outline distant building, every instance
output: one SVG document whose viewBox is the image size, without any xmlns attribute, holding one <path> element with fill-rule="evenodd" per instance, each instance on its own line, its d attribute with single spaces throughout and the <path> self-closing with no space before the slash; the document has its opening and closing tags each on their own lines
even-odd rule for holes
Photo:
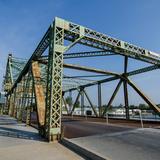
<svg viewBox="0 0 160 160">
<path fill-rule="evenodd" d="M 94 115 L 94 114 L 92 110 L 92 108 L 86 107 L 84 108 L 84 112 L 83 114 L 81 108 L 75 108 L 75 109 L 73 113 L 73 115 Z"/>
<path fill-rule="evenodd" d="M 125 116 L 126 112 L 125 108 L 112 108 L 112 110 L 108 112 L 109 115 L 120 116 Z M 129 112 L 130 116 L 131 115 L 133 114 L 133 110 L 130 109 Z"/>
<path fill-rule="evenodd" d="M 84 114 L 82 114 L 82 109 L 81 108 L 76 108 L 74 109 L 73 115 L 91 115 L 91 116 L 94 116 L 94 113 L 91 107 L 87 107 L 86 106 L 84 107 Z M 67 114 L 67 111 L 65 110 L 62 111 L 62 114 Z M 95 109 L 96 109 L 97 113 L 99 112 L 97 106 Z M 67 104 L 67 108 L 69 110 L 69 108 Z M 64 105 L 63 105 L 63 108 L 64 108 Z M 71 112 L 69 111 L 69 112 Z"/>
</svg>

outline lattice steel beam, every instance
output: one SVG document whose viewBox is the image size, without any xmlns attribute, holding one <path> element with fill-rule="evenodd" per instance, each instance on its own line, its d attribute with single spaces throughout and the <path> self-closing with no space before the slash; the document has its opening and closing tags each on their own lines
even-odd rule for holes
<svg viewBox="0 0 160 160">
<path fill-rule="evenodd" d="M 107 50 L 105 51 L 97 51 L 83 52 L 68 53 L 65 53 L 64 55 L 64 59 L 79 58 L 91 57 L 104 56 L 116 55 L 116 54 L 111 52 L 111 50 Z"/>
<path fill-rule="evenodd" d="M 61 131 L 61 118 L 62 98 L 62 82 L 63 62 L 63 53 L 65 48 L 64 45 L 64 29 L 57 26 L 61 25 L 57 22 L 56 18 L 52 26 L 51 27 L 50 37 L 49 48 L 48 69 L 47 78 L 46 107 L 46 117 L 45 115 L 46 121 L 46 138 L 50 141 L 58 140 L 60 139 Z"/>
<path fill-rule="evenodd" d="M 13 88 L 15 88 L 17 83 L 21 81 L 22 77 L 23 76 L 28 72 L 29 68 L 31 65 L 32 60 L 35 60 L 43 54 L 43 53 L 47 48 L 49 44 L 49 40 L 50 26 L 40 42 L 30 58 L 27 62 L 20 74 L 19 73 L 18 77 L 14 83 L 11 89 L 8 93 L 8 95 L 11 91 L 12 93 Z"/>
<path fill-rule="evenodd" d="M 82 52 L 78 52 L 72 53 L 74 52 L 70 53 L 65 53 L 63 58 L 65 59 L 80 58 L 92 57 L 105 56 L 118 55 L 114 53 L 113 53 L 109 50 L 105 51 L 101 51 L 97 50 L 99 51 L 94 51 Z M 37 59 L 41 61 L 44 60 L 48 60 L 48 55 L 44 55 L 46 56 L 41 56 L 41 57 Z"/>
<path fill-rule="evenodd" d="M 75 38 L 81 34 L 83 37 L 79 42 L 79 43 L 90 46 L 96 48 L 100 49 L 105 50 L 111 49 L 113 52 L 121 55 L 128 56 L 132 58 L 135 58 L 149 63 L 158 64 L 160 63 L 160 55 L 156 53 L 149 51 L 145 49 L 132 44 L 126 42 L 106 35 L 95 31 L 93 30 L 77 24 L 67 21 L 63 19 L 57 18 L 57 21 L 61 22 L 61 26 L 60 27 L 64 29 L 65 36 L 64 36 L 66 40 L 74 41 Z"/>
</svg>

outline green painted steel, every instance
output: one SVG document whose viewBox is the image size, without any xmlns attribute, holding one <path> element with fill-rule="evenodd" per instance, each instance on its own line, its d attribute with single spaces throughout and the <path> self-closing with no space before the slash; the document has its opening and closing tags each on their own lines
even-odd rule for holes
<svg viewBox="0 0 160 160">
<path fill-rule="evenodd" d="M 61 132 L 61 117 L 62 97 L 62 79 L 63 65 L 63 61 L 64 41 L 64 29 L 59 28 L 58 25 L 58 23 L 55 19 L 55 21 L 51 27 L 50 37 L 49 48 L 48 67 L 47 79 L 47 83 L 46 102 L 46 114 L 45 119 L 46 137 L 49 141 L 58 140 L 60 136 Z"/>
<path fill-rule="evenodd" d="M 125 78 L 138 74 L 160 68 L 160 55 L 137 46 L 128 43 L 114 38 L 77 24 L 65 20 L 60 18 L 56 17 L 53 23 L 49 27 L 47 31 L 28 60 L 13 57 L 10 53 L 6 67 L 6 72 L 4 80 L 4 90 L 6 91 L 7 99 L 7 106 L 9 114 L 16 117 L 21 121 L 23 112 L 27 111 L 26 122 L 28 125 L 30 122 L 30 113 L 34 103 L 36 103 L 35 98 L 33 78 L 31 72 L 31 65 L 33 61 L 37 61 L 40 63 L 41 75 L 40 81 L 37 82 L 43 85 L 44 97 L 46 99 L 45 108 L 45 129 L 40 134 L 45 136 L 48 140 L 48 141 L 59 140 L 61 136 L 61 120 L 62 98 L 62 91 L 65 92 L 73 90 L 77 90 L 94 85 L 99 85 L 99 109 L 101 106 L 101 90 L 100 85 L 103 83 L 116 80 L 120 80 L 108 104 L 109 107 L 123 82 L 125 83 L 124 90 L 126 96 L 128 92 L 126 88 L 127 83 L 131 83 Z M 116 55 L 125 56 L 128 60 L 128 57 L 153 64 L 152 66 L 147 67 L 132 71 L 127 72 L 127 67 L 125 67 L 124 73 L 115 73 L 87 67 L 68 64 L 63 64 L 63 59 L 74 58 L 80 58 L 98 56 L 107 56 Z M 76 76 L 63 75 L 63 67 L 85 71 L 98 73 L 109 75 L 110 77 L 98 80 L 84 79 L 84 77 L 80 75 Z M 69 53 L 68 50 L 78 43 L 87 46 L 89 46 L 98 50 L 96 51 L 79 52 L 73 53 Z M 131 86 L 139 93 L 139 95 L 155 108 L 157 107 L 134 85 Z M 86 92 L 84 92 L 93 109 L 93 105 Z M 84 96 L 82 93 L 82 106 L 84 106 Z M 79 92 L 75 102 L 76 103 L 80 96 Z M 71 114 L 74 112 L 75 104 L 72 109 Z M 126 99 L 125 105 L 128 106 L 128 100 Z M 99 116 L 106 114 L 103 111 Z M 91 75 L 89 77 L 96 77 L 97 75 Z M 48 55 L 46 55 L 46 49 L 48 49 Z M 96 112 L 95 110 L 95 115 L 99 115 Z"/>
</svg>

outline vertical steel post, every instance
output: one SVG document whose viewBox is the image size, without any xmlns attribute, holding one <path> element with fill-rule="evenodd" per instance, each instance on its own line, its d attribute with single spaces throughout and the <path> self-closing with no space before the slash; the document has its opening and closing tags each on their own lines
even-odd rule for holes
<svg viewBox="0 0 160 160">
<path fill-rule="evenodd" d="M 17 91 L 17 85 L 14 89 L 12 95 L 13 93 L 13 105 L 12 103 L 13 107 L 13 117 L 17 118 L 16 117 L 17 111 L 16 101 Z"/>
<path fill-rule="evenodd" d="M 36 106 L 38 122 L 39 134 L 43 136 L 44 136 L 45 132 L 45 97 L 43 87 L 41 76 L 41 71 L 39 63 L 37 61 L 33 61 L 35 62 L 32 62 L 32 70 L 33 84 L 33 88 L 31 89 L 34 89 L 35 97 Z"/>
<path fill-rule="evenodd" d="M 32 106 L 33 96 L 33 81 L 31 75 L 30 76 L 31 72 L 28 76 L 29 76 L 28 79 L 27 83 L 26 84 L 26 93 L 27 95 L 25 103 L 27 104 L 25 104 L 26 106 L 26 125 L 29 125 L 31 122 L 31 106 L 32 108 L 31 104 Z"/>
<path fill-rule="evenodd" d="M 45 135 L 49 142 L 50 141 L 59 140 L 61 135 L 61 118 L 62 98 L 62 82 L 63 62 L 63 53 L 65 48 L 64 45 L 64 35 L 63 20 L 62 22 L 56 18 L 50 29 L 50 42 L 49 47 L 48 66 L 47 81 L 46 100 L 46 108 L 45 131 Z"/>
<path fill-rule="evenodd" d="M 9 106 L 9 115 L 13 117 L 14 115 L 14 109 L 15 105 L 14 104 L 15 94 L 12 93 L 8 96 L 10 97 L 9 100 L 8 104 Z"/>
<path fill-rule="evenodd" d="M 22 79 L 20 83 L 19 93 L 19 97 L 18 110 L 18 121 L 22 121 L 22 115 L 23 103 L 23 99 L 24 85 L 25 85 L 24 81 L 24 77 L 22 77 Z"/>
<path fill-rule="evenodd" d="M 71 98 L 71 102 L 73 100 L 72 95 L 72 90 L 69 90 L 69 97 Z M 72 109 L 73 105 L 72 107 L 73 104 L 69 106 L 68 113 L 70 113 Z"/>
<path fill-rule="evenodd" d="M 21 112 L 21 107 L 20 109 L 21 105 L 20 107 L 21 98 L 22 86 L 22 81 L 18 84 L 17 88 L 17 92 L 16 96 L 17 94 L 16 99 L 16 109 L 17 107 L 16 113 L 17 111 L 16 117 L 19 122 L 20 120 L 21 114 L 20 116 Z"/>
<path fill-rule="evenodd" d="M 99 113 L 99 117 L 103 116 L 102 115 L 102 102 L 101 89 L 101 83 L 98 83 L 98 103 Z"/>
<path fill-rule="evenodd" d="M 17 90 L 15 91 L 17 91 L 16 96 L 16 117 L 19 122 L 20 114 L 20 108 L 21 94 L 21 82 L 19 82 L 17 86 Z"/>
<path fill-rule="evenodd" d="M 29 124 L 31 124 L 31 116 L 33 108 L 33 105 L 35 103 L 35 97 L 34 90 L 32 89 L 31 98 L 31 107 L 29 109 L 29 116 L 30 120 L 29 118 Z M 33 84 L 32 82 L 32 87 L 33 89 Z M 33 103 L 33 102 L 34 102 L 34 103 Z"/>
<path fill-rule="evenodd" d="M 25 108 L 26 94 L 26 82 L 27 84 L 26 74 L 23 78 L 23 90 L 21 104 L 21 115 L 22 117 L 21 118 L 23 122 L 23 119 Z"/>
<path fill-rule="evenodd" d="M 16 92 L 15 105 L 15 117 L 17 120 L 18 113 L 19 107 L 18 109 L 19 105 L 18 107 L 19 94 L 19 83 L 18 83 L 16 88 Z"/>
<path fill-rule="evenodd" d="M 81 115 L 84 116 L 86 114 L 84 108 L 84 95 L 83 88 L 80 89 L 81 99 Z"/>
<path fill-rule="evenodd" d="M 67 109 L 67 104 L 65 99 L 63 95 L 62 100 L 66 110 L 67 114 L 69 114 L 68 107 Z"/>
<path fill-rule="evenodd" d="M 13 101 L 13 96 L 11 96 L 11 94 L 7 96 L 6 99 L 6 106 L 8 109 L 8 115 L 11 116 L 12 116 L 13 110 L 13 106 L 11 101 Z"/>
<path fill-rule="evenodd" d="M 128 96 L 128 92 L 127 81 L 125 80 L 123 81 L 124 93 L 124 97 L 125 107 L 126 119 L 129 119 L 130 115 L 129 117 L 129 107 Z M 125 56 L 124 63 L 124 76 L 126 76 L 128 65 L 128 58 L 129 57 Z"/>
</svg>

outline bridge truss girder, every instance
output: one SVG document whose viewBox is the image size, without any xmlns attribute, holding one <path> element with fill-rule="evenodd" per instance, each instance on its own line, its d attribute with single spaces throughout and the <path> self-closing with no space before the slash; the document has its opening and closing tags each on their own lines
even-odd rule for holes
<svg viewBox="0 0 160 160">
<path fill-rule="evenodd" d="M 31 119 L 30 117 L 32 108 L 35 105 L 37 109 L 39 129 L 41 135 L 46 137 L 50 141 L 59 140 L 61 136 L 61 117 L 62 99 L 65 104 L 63 94 L 69 91 L 78 90 L 78 93 L 75 104 L 81 95 L 82 108 L 85 95 L 96 116 L 98 115 L 85 89 L 87 87 L 95 85 L 98 85 L 98 100 L 99 108 L 102 105 L 101 99 L 101 84 L 111 81 L 120 80 L 107 106 L 110 107 L 122 83 L 124 87 L 124 96 L 126 112 L 126 118 L 129 118 L 128 101 L 128 93 L 127 86 L 129 84 L 159 115 L 160 109 L 127 77 L 160 68 L 160 56 L 157 54 L 152 52 L 120 40 L 108 36 L 90 29 L 56 17 L 54 21 L 49 28 L 28 61 L 21 61 L 17 62 L 18 66 L 14 66 L 16 73 L 13 77 L 13 72 L 11 63 L 13 63 L 13 57 L 9 54 L 6 71 L 4 86 L 10 86 L 5 88 L 7 99 L 7 106 L 9 114 L 16 117 L 20 120 L 22 120 L 24 111 L 26 111 L 26 123 L 29 124 Z M 86 67 L 62 63 L 64 59 L 75 58 L 80 58 L 100 56 L 108 56 L 116 55 L 121 55 L 125 57 L 124 69 L 124 73 L 118 73 Z M 107 78 L 96 81 L 89 81 L 76 77 L 63 75 L 63 67 L 95 73 L 102 76 L 112 76 Z M 137 59 L 152 64 L 151 66 L 128 72 L 127 69 L 128 58 Z M 74 53 L 66 53 L 77 43 L 97 49 L 99 50 L 95 51 Z M 104 116 L 107 110 L 107 107 L 104 112 L 99 109 L 99 117 L 100 116 Z M 47 48 L 48 50 L 48 55 L 43 55 Z M 70 114 L 73 113 L 75 106 L 74 104 Z M 66 45 L 65 41 L 69 42 L 71 44 Z M 67 82 L 71 81 L 72 85 Z M 67 88 L 61 88 L 65 86 Z"/>
</svg>

